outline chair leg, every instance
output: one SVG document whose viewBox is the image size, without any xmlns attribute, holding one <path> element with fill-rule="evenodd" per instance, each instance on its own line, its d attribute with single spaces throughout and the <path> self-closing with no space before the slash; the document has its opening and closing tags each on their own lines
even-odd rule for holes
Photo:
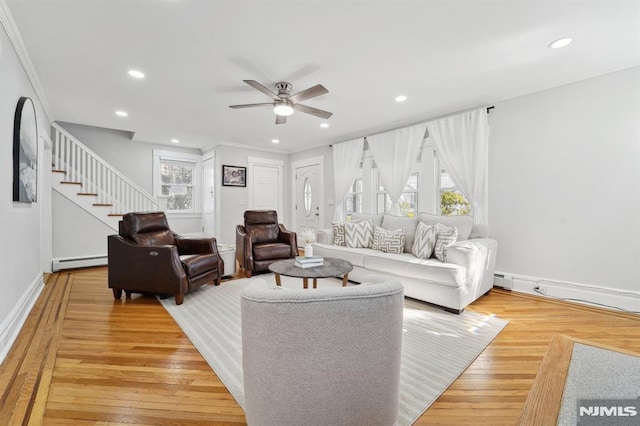
<svg viewBox="0 0 640 426">
<path fill-rule="evenodd" d="M 122 293 L 122 289 L 116 288 L 111 289 L 113 290 L 114 298 L 119 300 L 120 298 L 121 300 Z"/>
<path fill-rule="evenodd" d="M 132 292 L 130 291 L 125 290 L 125 294 L 127 299 L 130 299 L 131 297 Z"/>
<path fill-rule="evenodd" d="M 180 305 L 182 304 L 184 299 L 184 295 L 181 293 L 179 294 L 175 294 L 175 297 L 176 305 Z"/>
<path fill-rule="evenodd" d="M 250 270 L 245 269 L 244 274 L 246 278 L 250 278 L 252 275 L 252 271 Z"/>
<path fill-rule="evenodd" d="M 221 284 L 221 277 L 222 279 L 221 275 L 218 275 L 218 276 L 214 282 L 214 285 L 217 286 Z"/>
</svg>

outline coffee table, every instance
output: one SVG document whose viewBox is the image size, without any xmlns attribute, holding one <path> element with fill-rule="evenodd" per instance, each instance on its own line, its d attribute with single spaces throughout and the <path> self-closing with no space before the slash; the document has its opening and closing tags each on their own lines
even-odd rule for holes
<svg viewBox="0 0 640 426">
<path fill-rule="evenodd" d="M 303 278 L 303 288 L 307 290 L 309 277 L 313 279 L 313 288 L 317 288 L 317 279 L 321 278 L 338 277 L 342 276 L 343 286 L 346 286 L 348 281 L 348 273 L 352 271 L 353 265 L 347 261 L 335 258 L 325 257 L 322 266 L 306 268 L 302 268 L 295 266 L 295 259 L 289 259 L 275 262 L 269 265 L 269 270 L 275 274 L 276 285 L 281 286 L 281 275 L 300 278 Z"/>
</svg>

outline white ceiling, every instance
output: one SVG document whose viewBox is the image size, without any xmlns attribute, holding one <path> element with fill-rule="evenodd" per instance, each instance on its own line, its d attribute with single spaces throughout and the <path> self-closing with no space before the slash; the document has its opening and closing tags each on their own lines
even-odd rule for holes
<svg viewBox="0 0 640 426">
<path fill-rule="evenodd" d="M 640 0 L 621 0 L 287 0 L 6 0 L 30 55 L 55 120 L 132 131 L 136 141 L 170 144 L 172 138 L 181 139 L 180 146 L 206 149 L 222 142 L 295 152 L 506 99 L 640 64 Z M 321 118 L 297 112 L 285 124 L 276 126 L 274 113 L 268 108 L 232 110 L 230 104 L 269 102 L 266 96 L 242 82 L 243 78 L 256 80 L 271 88 L 278 81 L 291 81 L 294 93 L 319 83 L 329 89 L 329 93 L 302 103 L 333 112 L 328 129 L 320 129 Z M 567 48 L 554 50 L 547 47 L 550 42 L 569 35 L 575 41 Z M 148 78 L 137 81 L 126 74 L 132 68 L 143 71 Z M 404 104 L 393 102 L 399 93 L 409 96 Z M 130 112 L 126 119 L 115 116 L 117 108 Z M 281 139 L 276 147 L 270 139 Z"/>
</svg>

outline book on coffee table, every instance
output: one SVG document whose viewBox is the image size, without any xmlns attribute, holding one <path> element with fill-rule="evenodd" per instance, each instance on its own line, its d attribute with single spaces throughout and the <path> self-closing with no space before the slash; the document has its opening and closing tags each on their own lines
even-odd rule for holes
<svg viewBox="0 0 640 426">
<path fill-rule="evenodd" d="M 307 257 L 297 256 L 294 262 L 295 266 L 302 268 L 307 268 L 321 266 L 323 265 L 323 257 L 319 256 Z"/>
</svg>

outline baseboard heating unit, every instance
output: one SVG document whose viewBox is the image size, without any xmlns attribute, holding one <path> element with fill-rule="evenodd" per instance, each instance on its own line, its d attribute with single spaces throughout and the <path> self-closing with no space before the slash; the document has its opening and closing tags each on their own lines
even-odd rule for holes
<svg viewBox="0 0 640 426">
<path fill-rule="evenodd" d="M 67 258 L 61 258 L 53 259 L 52 264 L 52 271 L 55 272 L 62 270 L 69 269 L 82 268 L 96 266 L 102 266 L 107 265 L 107 255 L 96 255 L 94 256 L 77 257 Z"/>
</svg>

